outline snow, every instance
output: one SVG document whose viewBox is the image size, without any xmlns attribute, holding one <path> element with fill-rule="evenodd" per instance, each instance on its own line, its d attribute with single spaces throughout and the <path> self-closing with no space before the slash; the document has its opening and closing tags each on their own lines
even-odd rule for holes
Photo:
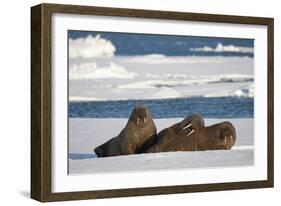
<svg viewBox="0 0 281 206">
<path fill-rule="evenodd" d="M 109 158 L 110 160 L 104 158 L 100 158 L 80 160 L 70 160 L 69 165 L 71 174 L 94 173 L 101 172 L 105 173 L 112 172 L 133 171 L 140 170 L 168 170 L 177 169 L 200 168 L 226 167 L 229 166 L 248 166 L 254 163 L 252 158 L 255 151 L 251 150 L 239 151 L 235 150 L 233 151 L 216 151 L 194 152 L 175 152 L 151 154 L 144 154 L 132 155 L 125 157 L 118 156 Z"/>
<path fill-rule="evenodd" d="M 249 166 L 254 164 L 254 150 L 253 127 L 253 119 L 205 119 L 206 126 L 227 120 L 232 122 L 236 129 L 237 135 L 237 139 L 235 145 L 231 151 L 210 151 L 188 152 L 174 152 L 150 154 L 143 154 L 123 156 L 99 158 L 80 159 L 78 160 L 69 159 L 69 174 L 80 174 L 106 172 L 115 172 L 143 170 L 182 169 L 191 168 L 207 168 L 222 167 Z M 94 154 L 93 149 L 97 146 L 103 143 L 109 139 L 117 135 L 125 125 L 128 119 L 118 119 L 110 118 L 106 119 L 84 118 L 69 118 L 69 153 L 79 155 Z M 180 118 L 172 118 L 168 119 L 154 119 L 158 132 L 167 127 L 181 120 Z"/>
<path fill-rule="evenodd" d="M 137 75 L 134 73 L 130 73 L 128 72 L 121 66 L 111 62 L 110 63 L 107 67 L 101 67 L 99 68 L 95 62 L 89 62 L 91 63 L 77 64 L 72 64 L 69 69 L 69 79 L 73 80 L 78 79 L 98 79 L 115 78 L 119 78 L 124 79 L 129 78 L 133 78 Z"/>
</svg>

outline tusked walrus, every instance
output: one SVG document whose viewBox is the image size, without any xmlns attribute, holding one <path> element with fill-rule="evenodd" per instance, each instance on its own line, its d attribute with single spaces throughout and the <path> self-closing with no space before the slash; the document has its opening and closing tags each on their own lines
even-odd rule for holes
<svg viewBox="0 0 281 206">
<path fill-rule="evenodd" d="M 179 151 L 196 151 L 213 150 L 230 149 L 235 144 L 236 138 L 236 132 L 234 126 L 229 122 L 222 122 L 211 126 L 205 127 L 202 123 L 198 125 L 198 118 L 193 119 L 191 116 L 191 120 L 186 127 L 183 122 L 178 123 L 172 126 L 161 131 L 157 136 L 157 142 L 145 152 L 147 153 L 164 152 Z"/>
<path fill-rule="evenodd" d="M 157 135 L 155 144 L 153 145 L 145 151 L 143 151 L 147 153 L 154 152 L 179 151 L 193 150 L 192 149 L 192 145 L 194 145 L 193 140 L 193 139 L 189 140 L 187 138 L 196 132 L 200 129 L 205 127 L 205 124 L 202 116 L 197 114 L 193 114 L 193 115 L 187 117 L 183 120 L 182 121 L 171 126 L 163 130 Z M 187 139 L 188 140 L 188 144 L 186 143 Z"/>
<path fill-rule="evenodd" d="M 134 108 L 124 129 L 120 133 L 119 135 L 109 140 L 103 144 L 95 148 L 94 151 L 98 157 L 104 157 L 122 155 L 127 155 L 139 153 L 143 150 L 143 148 L 152 143 L 156 137 L 157 131 L 150 112 L 148 108 L 142 105 L 139 105 L 134 107 Z"/>
</svg>

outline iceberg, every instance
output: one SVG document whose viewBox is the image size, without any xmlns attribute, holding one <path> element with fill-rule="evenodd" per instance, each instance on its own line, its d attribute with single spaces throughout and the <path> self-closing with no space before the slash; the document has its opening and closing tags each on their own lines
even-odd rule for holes
<svg viewBox="0 0 281 206">
<path fill-rule="evenodd" d="M 69 39 L 69 59 L 80 58 L 78 57 L 82 58 L 103 57 L 110 57 L 114 56 L 116 49 L 112 42 L 103 38 L 102 38 L 99 34 L 94 37 L 90 35 L 86 37 L 82 37 L 75 39 Z"/>
</svg>

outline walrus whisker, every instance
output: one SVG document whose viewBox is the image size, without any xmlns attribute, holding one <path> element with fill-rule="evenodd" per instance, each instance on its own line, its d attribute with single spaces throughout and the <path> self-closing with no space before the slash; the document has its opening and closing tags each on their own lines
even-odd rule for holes
<svg viewBox="0 0 281 206">
<path fill-rule="evenodd" d="M 188 124 L 188 125 L 182 128 L 182 130 L 186 129 L 192 126 L 192 124 Z"/>
<path fill-rule="evenodd" d="M 192 134 L 193 132 L 194 134 L 195 129 L 191 130 L 186 136 L 188 136 Z"/>
</svg>

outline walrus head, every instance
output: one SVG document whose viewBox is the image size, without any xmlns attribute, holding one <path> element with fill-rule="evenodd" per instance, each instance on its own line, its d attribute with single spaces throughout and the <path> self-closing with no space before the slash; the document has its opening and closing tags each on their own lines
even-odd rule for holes
<svg viewBox="0 0 281 206">
<path fill-rule="evenodd" d="M 181 122 L 180 121 L 178 129 L 181 130 L 188 136 L 200 129 L 200 128 L 205 127 L 205 123 L 202 116 L 198 114 L 194 114 L 187 117 Z M 179 132 L 181 132 L 180 130 Z"/>
<path fill-rule="evenodd" d="M 226 121 L 212 126 L 210 127 L 214 127 L 216 130 L 215 134 L 212 138 L 212 142 L 210 150 L 211 149 L 231 149 L 234 144 L 235 144 L 236 138 L 236 132 L 234 127 L 230 122 Z"/>
<path fill-rule="evenodd" d="M 152 120 L 152 116 L 148 108 L 143 105 L 139 105 L 135 106 L 129 118 L 129 121 L 132 121 L 136 126 L 140 127 L 144 127 Z"/>
</svg>

